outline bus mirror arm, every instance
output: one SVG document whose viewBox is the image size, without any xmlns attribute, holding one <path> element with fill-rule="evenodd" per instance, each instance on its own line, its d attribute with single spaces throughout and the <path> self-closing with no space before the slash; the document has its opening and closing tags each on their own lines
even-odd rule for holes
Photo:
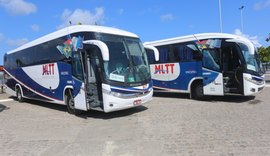
<svg viewBox="0 0 270 156">
<path fill-rule="evenodd" d="M 101 51 L 102 57 L 104 61 L 109 61 L 109 51 L 108 47 L 104 42 L 97 40 L 87 40 L 82 42 L 85 44 L 94 45 L 98 47 Z"/>
<path fill-rule="evenodd" d="M 144 45 L 145 48 L 149 49 L 154 51 L 155 61 L 159 61 L 159 52 L 157 48 L 153 46 L 149 45 Z"/>
</svg>

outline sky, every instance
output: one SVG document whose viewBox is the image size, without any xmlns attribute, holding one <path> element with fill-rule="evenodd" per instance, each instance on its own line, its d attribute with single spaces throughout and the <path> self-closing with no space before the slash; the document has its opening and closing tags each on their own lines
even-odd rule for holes
<svg viewBox="0 0 270 156">
<path fill-rule="evenodd" d="M 80 23 L 90 25 L 95 24 L 123 29 L 137 34 L 143 42 L 163 39 L 199 33 L 217 32 L 221 32 L 220 27 L 219 0 L 185 0 L 187 1 L 177 0 L 111 0 L 21 0 L 0 0 L 0 65 L 3 64 L 3 56 L 6 52 L 16 48 L 28 42 L 70 25 L 69 20 L 74 24 Z M 222 32 L 240 35 L 249 38 L 257 47 L 262 46 L 266 47 L 270 46 L 270 42 L 264 40 L 269 37 L 270 29 L 270 0 L 220 0 L 221 4 Z M 243 29 L 241 25 L 241 12 L 239 8 L 244 5 L 243 14 Z"/>
</svg>

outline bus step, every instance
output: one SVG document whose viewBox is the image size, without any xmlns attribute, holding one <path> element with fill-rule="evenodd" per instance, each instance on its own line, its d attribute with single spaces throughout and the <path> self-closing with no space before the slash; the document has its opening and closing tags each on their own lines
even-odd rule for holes
<svg viewBox="0 0 270 156">
<path fill-rule="evenodd" d="M 224 92 L 227 93 L 239 93 L 239 89 L 237 88 L 229 88 L 225 87 Z"/>
</svg>

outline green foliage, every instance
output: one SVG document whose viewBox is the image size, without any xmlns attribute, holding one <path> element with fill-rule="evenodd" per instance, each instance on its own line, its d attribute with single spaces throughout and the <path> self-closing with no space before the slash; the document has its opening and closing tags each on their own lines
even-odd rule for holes
<svg viewBox="0 0 270 156">
<path fill-rule="evenodd" d="M 266 48 L 264 47 L 262 47 L 258 48 L 258 53 L 260 57 L 262 62 L 270 62 L 270 46 Z"/>
</svg>

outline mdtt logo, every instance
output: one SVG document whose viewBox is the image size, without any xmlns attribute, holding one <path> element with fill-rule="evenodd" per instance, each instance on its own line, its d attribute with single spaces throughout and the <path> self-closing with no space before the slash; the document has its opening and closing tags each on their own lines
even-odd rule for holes
<svg viewBox="0 0 270 156">
<path fill-rule="evenodd" d="M 173 74 L 174 72 L 174 68 L 175 64 L 158 64 L 160 65 L 155 65 L 155 74 Z"/>
<path fill-rule="evenodd" d="M 54 64 L 45 64 L 47 65 L 43 65 L 43 70 L 42 75 L 54 75 Z"/>
</svg>

